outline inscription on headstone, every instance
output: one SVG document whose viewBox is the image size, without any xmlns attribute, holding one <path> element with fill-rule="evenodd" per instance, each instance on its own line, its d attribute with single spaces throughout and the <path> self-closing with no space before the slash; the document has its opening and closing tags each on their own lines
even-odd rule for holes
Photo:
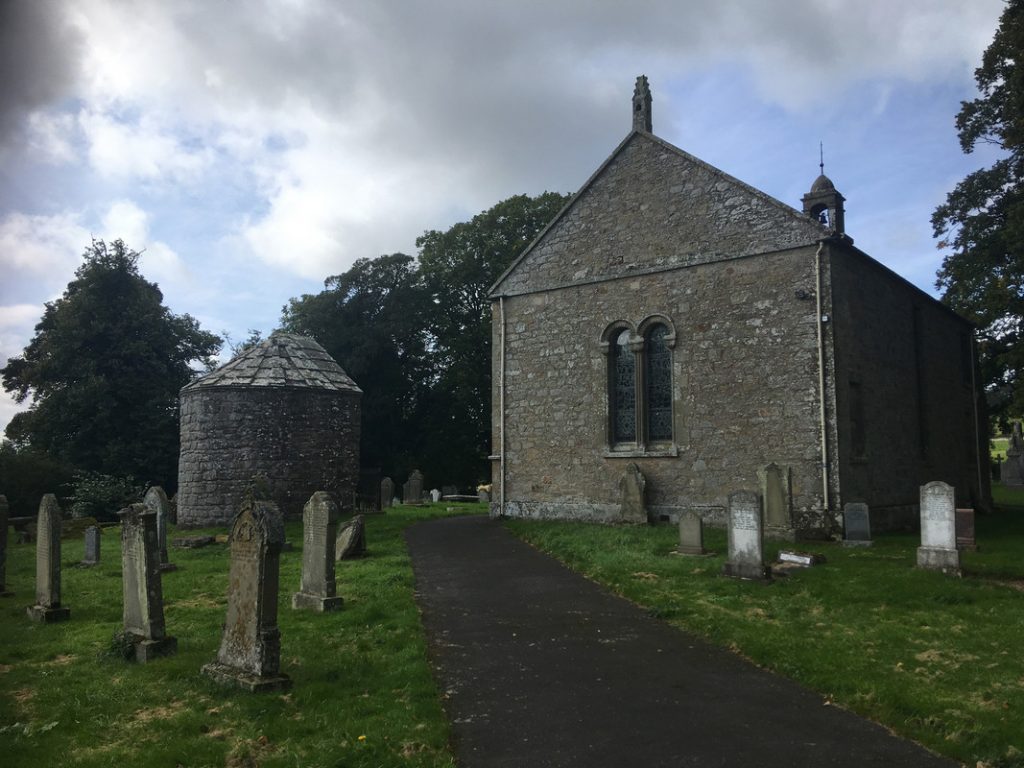
<svg viewBox="0 0 1024 768">
<path fill-rule="evenodd" d="M 645 500 L 646 479 L 636 463 L 630 462 L 619 481 L 619 488 L 621 496 L 621 503 L 620 514 L 622 522 L 641 523 L 648 523 L 648 517 Z"/>
<path fill-rule="evenodd" d="M 291 687 L 292 681 L 280 672 L 280 633 L 277 624 L 280 549 L 284 539 L 283 517 L 272 501 L 249 499 L 244 501 L 232 524 L 230 536 L 231 559 L 229 572 L 228 605 L 220 649 L 216 660 L 203 667 L 202 672 L 222 684 L 237 686 L 252 691 L 285 690 Z"/>
<path fill-rule="evenodd" d="M 382 479 L 380 487 L 380 505 L 382 510 L 393 505 L 394 491 L 394 482 L 389 476 Z"/>
<path fill-rule="evenodd" d="M 861 546 L 866 547 L 872 545 L 870 526 L 869 506 L 862 502 L 851 502 L 844 505 L 844 546 Z"/>
<path fill-rule="evenodd" d="M 90 526 L 85 530 L 84 537 L 84 556 L 80 565 L 88 567 L 99 564 L 101 551 L 101 529 L 97 526 Z"/>
<path fill-rule="evenodd" d="M 304 506 L 303 515 L 303 558 L 300 591 L 293 594 L 292 607 L 298 609 L 306 609 L 322 612 L 340 609 L 344 600 L 336 595 L 335 566 L 336 532 L 339 514 L 338 505 L 329 493 L 321 491 L 314 494 Z"/>
<path fill-rule="evenodd" d="M 12 596 L 14 593 L 8 590 L 6 586 L 6 571 L 9 516 L 9 508 L 6 496 L 0 494 L 0 597 L 5 597 Z"/>
<path fill-rule="evenodd" d="M 69 607 L 61 605 L 61 510 L 54 494 L 45 494 L 41 500 L 37 522 L 36 574 L 36 604 L 27 608 L 27 613 L 31 619 L 45 623 L 52 623 L 67 620 L 70 615 Z"/>
<path fill-rule="evenodd" d="M 164 618 L 157 524 L 157 514 L 145 504 L 134 504 L 118 513 L 121 521 L 122 578 L 123 586 L 123 631 L 134 643 L 134 659 L 140 663 L 146 663 L 158 657 L 174 654 L 178 648 L 176 638 L 166 635 Z"/>
<path fill-rule="evenodd" d="M 158 554 L 160 570 L 165 571 L 176 570 L 176 566 L 169 561 L 167 541 L 167 528 L 170 516 L 171 504 L 161 486 L 152 486 L 146 491 L 143 504 L 156 515 L 156 528 L 158 540 Z"/>
<path fill-rule="evenodd" d="M 955 510 L 956 522 L 956 540 L 958 549 L 974 551 L 977 550 L 975 531 L 975 510 L 972 508 L 961 508 Z"/>
<path fill-rule="evenodd" d="M 763 529 L 761 513 L 761 501 L 758 494 L 746 491 L 739 491 L 729 495 L 727 531 L 728 535 L 728 559 L 722 571 L 727 575 L 739 578 L 764 580 L 770 578 L 770 573 L 764 562 L 763 539 Z"/>
<path fill-rule="evenodd" d="M 921 546 L 917 550 L 917 567 L 958 574 L 960 570 L 960 559 L 956 544 L 955 507 L 955 491 L 953 487 L 941 481 L 934 481 L 920 487 Z"/>
<path fill-rule="evenodd" d="M 410 475 L 403 487 L 403 504 L 410 505 L 420 505 L 422 502 L 423 488 L 423 476 L 418 470 L 414 470 Z"/>
<path fill-rule="evenodd" d="M 680 539 L 677 553 L 687 555 L 705 555 L 706 551 L 703 544 L 703 520 L 699 513 L 688 509 L 679 515 L 679 535 Z"/>
<path fill-rule="evenodd" d="M 365 523 L 362 515 L 357 515 L 339 528 L 335 548 L 335 560 L 345 560 L 358 558 L 366 555 Z"/>
</svg>

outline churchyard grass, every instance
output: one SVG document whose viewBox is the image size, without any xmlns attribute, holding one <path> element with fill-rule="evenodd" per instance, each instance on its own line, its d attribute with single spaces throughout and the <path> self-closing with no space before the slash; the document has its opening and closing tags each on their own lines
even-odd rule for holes
<svg viewBox="0 0 1024 768">
<path fill-rule="evenodd" d="M 705 546 L 718 554 L 712 557 L 683 557 L 670 554 L 679 542 L 675 526 L 600 526 L 569 522 L 507 521 L 515 534 L 673 625 L 695 633 L 820 692 L 822 706 L 844 706 L 952 758 L 988 768 L 1024 765 L 1024 522 L 1024 509 L 977 518 L 978 552 L 963 553 L 964 579 L 914 568 L 917 534 L 881 534 L 870 548 L 844 548 L 838 543 L 800 543 L 795 549 L 824 553 L 827 564 L 794 571 L 768 585 L 721 576 L 726 550 L 725 530 L 705 528 Z M 766 558 L 775 559 L 780 548 L 794 545 L 767 541 Z"/>
<path fill-rule="evenodd" d="M 180 569 L 162 576 L 167 633 L 178 638 L 178 654 L 143 665 L 130 664 L 105 653 L 123 620 L 119 528 L 104 528 L 100 565 L 85 570 L 74 567 L 83 557 L 81 538 L 64 540 L 62 603 L 71 607 L 70 621 L 46 626 L 29 621 L 24 611 L 34 596 L 34 545 L 10 544 L 7 584 L 17 594 L 0 601 L 0 764 L 15 766 L 183 765 L 188 766 L 453 766 L 441 701 L 427 662 L 425 641 L 413 595 L 413 577 L 401 530 L 415 521 L 449 515 L 444 504 L 420 508 L 396 508 L 367 518 L 368 558 L 336 563 L 337 591 L 345 600 L 342 610 L 324 614 L 292 610 L 290 597 L 300 586 L 302 522 L 288 522 L 286 532 L 295 549 L 282 554 L 279 617 L 282 671 L 295 682 L 288 694 L 255 694 L 221 688 L 200 674 L 200 667 L 216 657 L 225 613 L 229 550 L 223 544 L 197 549 L 170 548 L 170 558 Z M 460 511 L 482 513 L 483 505 L 460 505 Z M 222 528 L 187 533 L 224 533 Z M 182 533 L 171 529 L 170 540 Z"/>
</svg>

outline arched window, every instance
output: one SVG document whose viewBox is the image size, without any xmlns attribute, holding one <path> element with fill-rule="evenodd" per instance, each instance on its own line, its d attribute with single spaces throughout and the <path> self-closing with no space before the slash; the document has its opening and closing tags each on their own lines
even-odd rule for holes
<svg viewBox="0 0 1024 768">
<path fill-rule="evenodd" d="M 629 345 L 630 334 L 628 329 L 622 329 L 610 340 L 609 353 L 609 371 L 610 375 L 609 388 L 611 411 L 610 415 L 611 419 L 610 430 L 612 443 L 635 442 L 637 438 L 636 399 L 636 381 L 635 356 Z"/>
<path fill-rule="evenodd" d="M 672 398 L 672 352 L 668 342 L 669 330 L 665 325 L 659 323 L 651 326 L 645 335 L 645 385 L 644 390 L 646 440 L 652 442 L 664 442 L 671 441 L 673 437 Z"/>
</svg>

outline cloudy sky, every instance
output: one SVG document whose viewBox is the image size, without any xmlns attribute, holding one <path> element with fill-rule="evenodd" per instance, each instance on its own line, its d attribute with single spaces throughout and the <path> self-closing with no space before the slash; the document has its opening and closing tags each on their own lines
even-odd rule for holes
<svg viewBox="0 0 1024 768">
<path fill-rule="evenodd" d="M 818 173 L 818 141 L 824 142 L 826 171 L 847 199 L 847 229 L 860 247 L 927 291 L 942 257 L 931 238 L 929 214 L 963 174 L 992 160 L 984 154 L 961 155 L 952 122 L 961 100 L 974 97 L 973 72 L 997 25 L 1002 0 L 657 0 L 608 1 L 372 0 L 0 0 L 0 366 L 26 346 L 46 302 L 62 294 L 91 238 L 120 239 L 143 253 L 141 272 L 160 285 L 171 311 L 195 315 L 205 329 L 243 339 L 250 328 L 270 332 L 288 298 L 320 290 L 324 277 L 342 272 L 356 259 L 399 251 L 415 253 L 414 239 L 425 230 L 446 228 L 515 193 L 574 192 L 628 132 L 634 79 L 646 73 L 654 95 L 654 133 L 795 207 Z M 0 393 L 0 429 L 18 407 Z"/>
</svg>

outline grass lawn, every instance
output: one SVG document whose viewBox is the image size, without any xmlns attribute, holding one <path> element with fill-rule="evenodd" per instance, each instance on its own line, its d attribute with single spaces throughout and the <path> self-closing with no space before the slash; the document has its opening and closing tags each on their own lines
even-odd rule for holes
<svg viewBox="0 0 1024 768">
<path fill-rule="evenodd" d="M 73 567 L 83 556 L 83 540 L 63 541 L 62 600 L 72 609 L 70 622 L 46 626 L 28 621 L 24 607 L 34 601 L 34 545 L 10 545 L 6 583 L 17 595 L 0 599 L 0 763 L 12 766 L 308 766 L 453 766 L 440 695 L 430 674 L 424 637 L 413 595 L 413 577 L 401 530 L 415 521 L 449 515 L 443 505 L 399 509 L 367 518 L 368 558 L 337 563 L 338 594 L 346 600 L 342 610 L 327 615 L 293 611 L 290 595 L 300 587 L 302 522 L 290 522 L 285 529 L 295 549 L 282 555 L 279 609 L 283 670 L 295 684 L 289 694 L 252 694 L 220 688 L 200 674 L 201 665 L 216 658 L 225 612 L 229 549 L 222 544 L 194 550 L 171 549 L 171 558 L 181 569 L 162 576 L 167 630 L 178 639 L 178 655 L 139 666 L 103 655 L 113 634 L 121 627 L 122 598 L 119 528 L 104 529 L 101 564 L 89 570 Z M 485 507 L 473 504 L 459 508 L 481 514 Z"/>
<path fill-rule="evenodd" d="M 917 535 L 880 535 L 872 548 L 844 548 L 836 543 L 800 543 L 800 549 L 825 553 L 827 564 L 797 571 L 769 585 L 733 580 L 720 575 L 726 552 L 725 531 L 706 528 L 706 546 L 720 554 L 705 559 L 670 555 L 679 538 L 672 526 L 642 527 L 587 525 L 574 522 L 508 521 L 507 526 L 520 537 L 677 627 L 694 632 L 821 693 L 823 704 L 837 704 L 868 717 L 947 756 L 978 767 L 1024 766 L 1024 565 L 1024 512 L 1023 508 L 977 519 L 978 553 L 964 553 L 965 578 L 957 579 L 914 568 Z M 767 542 L 767 556 L 774 559 L 782 544 Z"/>
</svg>

